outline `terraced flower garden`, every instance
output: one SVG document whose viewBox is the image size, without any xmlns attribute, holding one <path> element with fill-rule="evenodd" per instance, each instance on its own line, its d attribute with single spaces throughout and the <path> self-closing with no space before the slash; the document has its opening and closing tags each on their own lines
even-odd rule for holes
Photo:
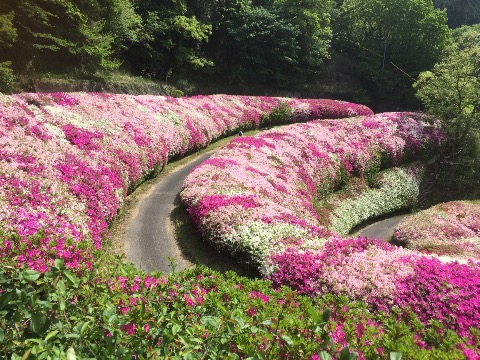
<svg viewBox="0 0 480 360">
<path fill-rule="evenodd" d="M 467 263 L 444 262 L 412 245 L 409 250 L 374 240 L 346 238 L 352 228 L 368 218 L 415 205 L 423 172 L 423 162 L 443 144 L 444 136 L 436 121 L 422 115 L 406 113 L 377 114 L 362 105 L 326 100 L 230 96 L 223 95 L 182 98 L 75 93 L 1 95 L 0 99 L 0 242 L 0 355 L 10 359 L 46 358 L 152 359 L 161 358 L 281 358 L 308 359 L 399 358 L 401 352 L 406 358 L 477 358 L 480 332 L 480 264 L 476 252 Z M 255 137 L 239 137 L 195 170 L 186 181 L 182 196 L 205 241 L 257 266 L 266 280 L 244 279 L 232 273 L 222 274 L 200 267 L 177 274 L 144 273 L 108 252 L 108 227 L 129 194 L 141 182 L 159 172 L 168 161 L 206 146 L 216 139 L 248 128 L 302 122 L 266 131 Z M 396 238 L 411 237 L 399 229 Z"/>
</svg>

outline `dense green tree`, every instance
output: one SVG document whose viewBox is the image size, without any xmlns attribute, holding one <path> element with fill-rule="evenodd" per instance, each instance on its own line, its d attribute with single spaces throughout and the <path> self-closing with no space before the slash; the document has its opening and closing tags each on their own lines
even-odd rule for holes
<svg viewBox="0 0 480 360">
<path fill-rule="evenodd" d="M 12 69 L 11 68 L 11 60 L 7 55 L 6 57 L 7 51 L 6 50 L 12 47 L 14 42 L 17 38 L 17 34 L 16 30 L 13 26 L 13 20 L 14 16 L 13 12 L 3 13 L 1 6 L 0 9 L 0 92 L 11 92 L 13 85 L 14 78 Z"/>
<path fill-rule="evenodd" d="M 441 9 L 446 9 L 448 17 L 448 24 L 450 28 L 455 28 L 459 27 L 463 25 L 472 25 L 480 22 L 480 0 L 433 0 L 435 7 Z"/>
<path fill-rule="evenodd" d="M 137 1 L 138 11 L 143 21 L 142 39 L 130 48 L 127 57 L 133 70 L 145 76 L 156 78 L 162 77 L 167 78 L 172 75 L 211 64 L 202 54 L 202 46 L 208 39 L 211 32 L 211 25 L 200 22 L 184 0 L 153 1 L 152 0 Z"/>
<path fill-rule="evenodd" d="M 469 136 L 475 136 L 480 129 L 480 25 L 475 26 L 459 28 L 455 34 L 456 43 L 450 47 L 441 61 L 435 65 L 432 70 L 421 73 L 417 81 L 414 85 L 417 90 L 417 95 L 424 104 L 427 111 L 442 118 L 446 128 L 453 139 L 460 145 L 464 144 Z"/>
<path fill-rule="evenodd" d="M 446 13 L 434 8 L 431 0 L 345 0 L 336 8 L 334 26 L 334 46 L 339 51 L 350 55 L 359 66 L 359 74 L 363 81 L 369 81 L 368 85 L 374 96 L 383 101 L 387 97 L 395 96 L 404 97 L 396 100 L 405 102 L 411 94 L 410 85 L 412 81 L 420 72 L 431 68 L 438 59 L 449 41 L 449 32 L 446 22 Z"/>
<path fill-rule="evenodd" d="M 9 2 L 6 6 L 6 10 L 14 14 L 13 23 L 18 33 L 18 38 L 11 50 L 14 66 L 18 72 L 67 71 L 73 70 L 81 74 L 90 75 L 100 72 L 107 72 L 118 67 L 120 63 L 117 56 L 128 44 L 137 40 L 137 34 L 140 30 L 141 20 L 134 10 L 133 3 L 129 0 L 22 0 Z"/>
<path fill-rule="evenodd" d="M 455 43 L 446 52 L 442 60 L 430 71 L 421 73 L 416 83 L 417 95 L 424 104 L 427 111 L 441 118 L 449 136 L 449 147 L 439 172 L 440 187 L 446 189 L 445 196 L 453 196 L 461 198 L 479 197 L 480 193 L 480 63 L 480 25 L 471 27 L 466 26 L 458 29 L 454 32 Z M 444 201 L 445 197 L 439 200 Z"/>
<path fill-rule="evenodd" d="M 287 87 L 293 83 L 303 80 L 320 68 L 323 62 L 328 56 L 331 37 L 329 9 L 329 1 L 313 0 L 294 1 L 290 0 L 266 0 L 254 2 L 250 0 L 232 0 L 227 2 L 225 8 L 219 10 L 215 18 L 221 20 L 213 23 L 213 33 L 208 49 L 215 63 L 215 72 L 220 78 L 232 83 L 258 84 L 277 87 L 282 86 Z"/>
</svg>

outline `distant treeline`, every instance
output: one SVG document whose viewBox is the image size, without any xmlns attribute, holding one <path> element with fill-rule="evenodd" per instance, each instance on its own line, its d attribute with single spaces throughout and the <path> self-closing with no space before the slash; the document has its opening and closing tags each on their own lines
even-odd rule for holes
<svg viewBox="0 0 480 360">
<path fill-rule="evenodd" d="M 66 73 L 80 78 L 101 78 L 120 68 L 136 75 L 166 81 L 177 78 L 200 79 L 227 84 L 246 84 L 275 88 L 295 88 L 305 83 L 319 80 L 327 65 L 338 61 L 340 69 L 361 82 L 369 97 L 394 92 L 400 100 L 404 95 L 401 89 L 421 72 L 432 67 L 451 38 L 447 24 L 452 27 L 480 22 L 479 0 L 379 0 L 101 0 L 9 0 L 0 2 L 0 91 L 8 91 L 14 80 L 14 76 L 51 73 L 58 74 Z"/>
</svg>

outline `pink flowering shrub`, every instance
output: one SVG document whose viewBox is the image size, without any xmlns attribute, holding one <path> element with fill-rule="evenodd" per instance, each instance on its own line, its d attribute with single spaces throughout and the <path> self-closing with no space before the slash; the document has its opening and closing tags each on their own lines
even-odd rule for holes
<svg viewBox="0 0 480 360">
<path fill-rule="evenodd" d="M 382 241 L 362 238 L 354 239 L 333 238 L 326 243 L 322 251 L 312 252 L 302 252 L 292 249 L 272 256 L 271 260 L 277 266 L 277 270 L 269 277 L 275 285 L 287 285 L 303 293 L 317 296 L 329 293 L 348 296 L 348 298 L 364 302 L 373 310 L 389 311 L 397 307 L 404 312 L 408 310 L 413 311 L 425 324 L 434 319 L 463 336 L 471 336 L 470 329 L 480 329 L 480 266 L 476 264 L 442 263 L 437 259 L 423 256 L 413 251 L 396 247 Z"/>
<path fill-rule="evenodd" d="M 19 267 L 23 264 L 43 272 L 55 257 L 62 258 L 69 268 L 89 267 L 91 262 L 90 247 L 100 248 L 109 223 L 116 215 L 128 192 L 153 172 L 161 170 L 168 159 L 205 146 L 213 140 L 246 128 L 260 126 L 263 118 L 282 104 L 287 104 L 292 115 L 284 121 L 307 119 L 322 113 L 328 117 L 370 114 L 371 110 L 363 106 L 339 101 L 217 95 L 177 99 L 170 97 L 75 93 L 37 93 L 0 96 L 0 258 L 17 257 Z M 77 244 L 86 241 L 82 248 Z"/>
<path fill-rule="evenodd" d="M 414 215 L 408 217 L 401 221 L 394 231 L 393 243 L 425 253 L 430 253 L 447 256 L 459 259 L 469 259 L 480 260 L 480 203 L 476 202 L 458 201 L 454 201 L 436 205 L 426 210 L 421 211 Z"/>
<path fill-rule="evenodd" d="M 296 249 L 320 249 L 331 231 L 322 226 L 323 222 L 313 204 L 314 200 L 326 193 L 330 192 L 352 175 L 366 175 L 390 164 L 399 164 L 420 155 L 420 150 L 437 147 L 443 140 L 443 133 L 437 128 L 422 122 L 423 116 L 409 113 L 387 113 L 341 120 L 315 121 L 292 125 L 264 132 L 254 137 L 239 137 L 194 170 L 185 181 L 181 196 L 204 238 L 217 248 L 227 250 L 234 254 L 247 252 L 266 275 L 269 271 L 266 261 L 269 255 L 292 247 Z M 405 181 L 402 177 L 400 181 L 390 181 L 392 188 L 401 188 L 395 193 L 396 198 L 378 202 L 382 208 L 356 205 L 361 213 L 342 228 L 352 227 L 366 216 L 378 215 L 384 211 L 411 205 L 415 190 L 400 191 Z M 407 178 L 420 178 L 414 170 Z M 378 192 L 377 197 L 385 197 L 385 192 Z"/>
</svg>

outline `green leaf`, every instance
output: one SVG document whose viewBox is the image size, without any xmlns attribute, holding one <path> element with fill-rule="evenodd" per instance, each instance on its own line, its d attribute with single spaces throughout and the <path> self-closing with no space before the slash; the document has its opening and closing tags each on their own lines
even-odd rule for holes
<svg viewBox="0 0 480 360">
<path fill-rule="evenodd" d="M 173 324 L 172 330 L 172 334 L 175 335 L 180 331 L 181 327 L 180 325 L 176 324 L 174 326 Z"/>
<path fill-rule="evenodd" d="M 5 306 L 13 297 L 13 293 L 9 293 L 11 292 L 5 294 L 1 296 L 0 297 L 0 306 Z"/>
<path fill-rule="evenodd" d="M 323 321 L 326 322 L 329 320 L 331 313 L 331 309 L 328 308 L 324 310 L 322 317 L 323 317 Z"/>
<path fill-rule="evenodd" d="M 67 360 L 76 360 L 76 356 L 75 351 L 71 346 L 67 351 Z"/>
<path fill-rule="evenodd" d="M 40 335 L 41 334 L 46 330 L 45 327 L 46 327 L 47 319 L 45 315 L 43 314 L 37 313 L 33 313 L 35 314 L 32 314 L 30 327 L 31 331 L 35 333 Z"/>
<path fill-rule="evenodd" d="M 78 338 L 76 339 L 80 338 L 80 335 L 79 334 L 71 333 L 70 334 L 66 334 L 65 337 L 68 338 Z"/>
<path fill-rule="evenodd" d="M 0 329 L 0 342 L 3 342 L 4 338 L 4 330 Z"/>
<path fill-rule="evenodd" d="M 330 354 L 324 351 L 323 350 L 320 354 L 320 359 L 323 360 L 331 360 L 332 358 Z"/>
<path fill-rule="evenodd" d="M 341 360 L 350 360 L 350 351 L 348 346 L 344 348 L 340 351 L 339 358 Z"/>
<path fill-rule="evenodd" d="M 63 259 L 55 259 L 54 263 L 54 267 L 59 270 L 62 270 L 64 267 L 64 263 Z"/>
<path fill-rule="evenodd" d="M 400 352 L 390 352 L 390 360 L 401 360 L 403 356 L 404 355 Z"/>
<path fill-rule="evenodd" d="M 28 269 L 24 271 L 23 270 L 22 276 L 25 281 L 31 282 L 35 281 L 39 278 L 41 274 L 34 270 Z"/>
<path fill-rule="evenodd" d="M 70 284 L 75 287 L 78 287 L 79 283 L 79 281 L 78 279 L 71 271 L 67 270 L 63 272 L 63 274 L 67 279 Z"/>
<path fill-rule="evenodd" d="M 58 330 L 54 330 L 54 331 L 49 332 L 45 338 L 45 341 L 47 341 L 53 337 L 55 337 L 59 332 Z"/>
<path fill-rule="evenodd" d="M 286 335 L 282 335 L 281 337 L 289 346 L 293 346 L 294 344 L 293 340 L 288 336 Z"/>
</svg>

